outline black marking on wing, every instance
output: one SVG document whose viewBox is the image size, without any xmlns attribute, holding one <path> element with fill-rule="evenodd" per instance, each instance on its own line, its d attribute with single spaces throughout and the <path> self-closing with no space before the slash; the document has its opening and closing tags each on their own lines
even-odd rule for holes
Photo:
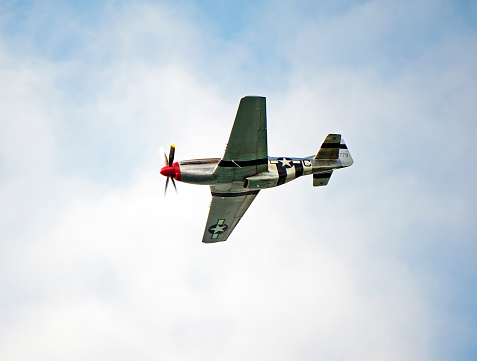
<svg viewBox="0 0 477 361">
<path fill-rule="evenodd" d="M 221 160 L 218 166 L 223 167 L 243 167 L 260 165 L 264 164 L 268 164 L 268 158 L 261 158 L 263 159 L 247 160 L 232 160 L 234 161 L 228 160 Z"/>
<path fill-rule="evenodd" d="M 255 195 L 259 193 L 259 190 L 255 190 L 251 191 L 236 193 L 226 193 L 212 192 L 212 196 L 223 197 L 235 197 L 251 195 Z"/>
</svg>

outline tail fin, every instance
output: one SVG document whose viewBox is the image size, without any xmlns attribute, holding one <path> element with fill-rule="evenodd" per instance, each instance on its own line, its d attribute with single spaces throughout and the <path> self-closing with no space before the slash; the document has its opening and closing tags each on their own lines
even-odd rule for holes
<svg viewBox="0 0 477 361">
<path fill-rule="evenodd" d="M 328 134 L 320 149 L 314 159 L 321 160 L 328 160 L 335 161 L 339 159 L 343 167 L 349 166 L 353 164 L 353 160 L 344 140 L 340 134 Z"/>
<path fill-rule="evenodd" d="M 341 167 L 345 167 L 349 166 L 353 164 L 353 160 L 351 156 L 343 139 L 340 134 L 329 134 L 325 139 L 320 149 L 315 157 L 316 160 L 329 161 L 330 165 L 338 161 L 341 163 Z M 327 185 L 331 176 L 333 171 L 328 171 L 324 172 L 313 174 L 313 186 L 323 186 Z"/>
<path fill-rule="evenodd" d="M 314 159 L 325 160 L 337 160 L 339 157 L 339 151 L 342 145 L 341 143 L 341 134 L 329 134 L 325 139 L 320 149 Z M 345 148 L 347 147 L 343 144 Z"/>
</svg>

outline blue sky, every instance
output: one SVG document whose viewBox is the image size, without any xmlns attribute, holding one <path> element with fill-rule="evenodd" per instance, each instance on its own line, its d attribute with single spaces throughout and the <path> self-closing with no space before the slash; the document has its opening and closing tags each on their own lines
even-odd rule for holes
<svg viewBox="0 0 477 361">
<path fill-rule="evenodd" d="M 216 1 L 82 1 L 4 1 L 0 3 L 0 284 L 0 356 L 1 360 L 102 359 L 206 359 L 455 360 L 474 359 L 477 353 L 476 230 L 476 171 L 473 160 L 477 110 L 477 7 L 472 1 L 309 1 L 220 2 Z M 206 246 L 200 243 L 210 200 L 209 188 L 178 183 L 179 195 L 163 198 L 164 179 L 157 173 L 162 163 L 157 149 L 176 143 L 176 158 L 219 157 L 223 153 L 240 97 L 253 94 L 267 96 L 269 155 L 307 156 L 316 152 L 327 133 L 342 133 L 356 162 L 352 167 L 335 173 L 327 187 L 315 189 L 307 178 L 261 193 L 226 243 Z"/>
</svg>

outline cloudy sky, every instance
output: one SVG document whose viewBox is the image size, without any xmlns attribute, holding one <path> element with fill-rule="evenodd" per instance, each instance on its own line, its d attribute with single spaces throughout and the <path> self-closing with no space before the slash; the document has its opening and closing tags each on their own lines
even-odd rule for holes
<svg viewBox="0 0 477 361">
<path fill-rule="evenodd" d="M 0 360 L 466 360 L 477 358 L 477 211 L 475 145 L 477 130 L 477 4 L 472 1 L 429 0 L 347 1 L 198 1 L 40 1 L 1 0 L 0 9 Z M 356 164 L 333 174 L 328 187 L 313 188 L 310 176 L 260 194 L 226 243 L 207 245 L 201 243 L 210 197 L 209 188 L 178 183 L 179 193 L 163 197 L 165 179 L 157 173 L 162 164 L 158 149 L 176 143 L 176 159 L 222 156 L 240 98 L 245 95 L 267 96 L 269 155 L 306 156 L 316 153 L 327 133 L 342 133 Z"/>
</svg>

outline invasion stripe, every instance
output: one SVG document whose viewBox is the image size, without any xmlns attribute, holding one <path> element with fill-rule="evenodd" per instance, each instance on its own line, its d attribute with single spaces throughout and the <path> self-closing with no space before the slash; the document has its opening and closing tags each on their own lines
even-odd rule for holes
<svg viewBox="0 0 477 361">
<path fill-rule="evenodd" d="M 212 196 L 223 197 L 235 197 L 251 195 L 257 195 L 259 192 L 259 190 L 253 190 L 251 191 L 244 192 L 238 193 L 225 193 L 211 192 L 212 194 Z"/>
<path fill-rule="evenodd" d="M 268 158 L 261 158 L 263 159 L 247 160 L 221 160 L 218 165 L 218 166 L 223 167 L 241 167 L 254 166 L 268 163 Z"/>
<path fill-rule="evenodd" d="M 297 178 L 303 175 L 304 171 L 304 169 L 302 164 L 301 162 L 298 164 L 294 164 L 295 168 L 295 178 Z"/>
<path fill-rule="evenodd" d="M 330 143 L 323 143 L 321 147 L 321 149 L 337 148 L 342 149 L 348 149 L 346 145 L 347 144 Z"/>
<path fill-rule="evenodd" d="M 277 186 L 284 184 L 286 182 L 287 174 L 286 168 L 282 166 L 277 166 L 277 170 L 279 175 L 279 180 L 278 178 Z"/>
</svg>

